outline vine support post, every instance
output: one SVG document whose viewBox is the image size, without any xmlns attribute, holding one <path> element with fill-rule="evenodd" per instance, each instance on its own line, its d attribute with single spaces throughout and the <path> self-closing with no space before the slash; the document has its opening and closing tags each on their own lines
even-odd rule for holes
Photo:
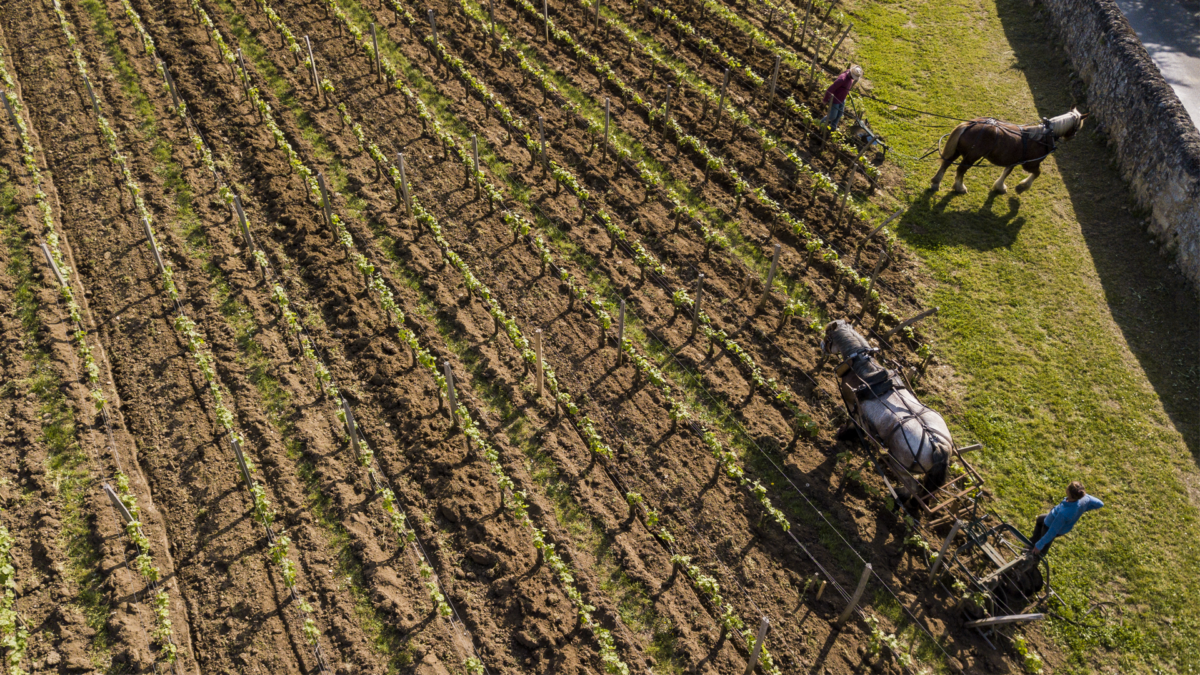
<svg viewBox="0 0 1200 675">
<path fill-rule="evenodd" d="M 843 192 L 839 207 L 838 214 L 835 224 L 835 229 L 839 227 L 845 211 L 846 205 L 853 183 L 857 170 L 857 166 L 852 166 L 846 185 Z"/>
<path fill-rule="evenodd" d="M 769 618 L 765 616 L 761 620 L 760 625 L 752 652 L 743 675 L 752 675 L 760 657 L 765 638 L 770 626 Z"/>
<path fill-rule="evenodd" d="M 885 250 L 881 250 L 881 257 L 872 272 L 864 299 L 864 309 L 878 277 L 891 261 Z"/>
<path fill-rule="evenodd" d="M 382 78 L 381 57 L 378 45 L 376 24 L 373 22 L 370 23 L 370 30 L 375 58 L 375 67 L 377 75 L 377 81 Z"/>
<path fill-rule="evenodd" d="M 450 411 L 450 415 L 452 423 L 452 427 L 457 429 L 460 426 L 457 411 L 457 404 L 454 381 L 454 377 L 449 360 L 443 361 L 443 368 L 447 389 L 447 394 Z"/>
<path fill-rule="evenodd" d="M 407 184 L 404 159 L 403 153 L 401 151 L 398 155 L 398 169 L 400 176 L 400 190 L 405 208 L 406 216 L 411 217 L 412 213 L 411 206 L 411 200 Z"/>
<path fill-rule="evenodd" d="M 954 523 L 949 533 L 945 539 L 930 570 L 930 582 L 936 581 L 938 572 L 947 553 L 949 548 L 962 525 L 962 523 L 959 519 L 955 519 Z"/>
<path fill-rule="evenodd" d="M 167 85 L 172 97 L 173 104 L 176 110 L 179 109 L 180 101 L 176 87 L 172 76 L 164 63 L 162 63 L 164 79 Z"/>
<path fill-rule="evenodd" d="M 230 432 L 228 439 L 233 450 L 243 478 L 245 482 L 248 491 L 252 491 L 253 486 L 253 482 L 241 448 L 240 443 L 233 432 Z"/>
<path fill-rule="evenodd" d="M 475 195 L 478 199 L 480 191 L 480 170 L 478 146 L 477 135 L 473 133 L 471 139 L 472 143 L 473 163 L 475 178 Z"/>
<path fill-rule="evenodd" d="M 802 52 L 807 32 L 807 26 L 809 19 L 815 0 L 810 0 L 807 6 L 801 30 L 801 35 L 800 42 L 796 48 L 798 52 Z"/>
<path fill-rule="evenodd" d="M 807 87 L 810 93 L 814 84 L 818 67 L 818 57 L 817 52 L 814 48 L 814 51 L 811 62 L 810 70 L 810 74 Z"/>
<path fill-rule="evenodd" d="M 536 362 L 537 394 L 538 399 L 542 398 L 544 391 L 544 382 L 542 338 L 542 329 L 536 329 L 534 335 Z"/>
<path fill-rule="evenodd" d="M 665 138 L 670 125 L 671 109 L 671 101 L 673 90 L 672 85 L 667 85 L 666 90 L 665 111 L 663 127 L 663 133 Z"/>
<path fill-rule="evenodd" d="M 437 50 L 439 45 L 439 38 L 436 23 L 435 13 L 433 9 L 427 9 L 427 19 L 431 27 L 433 42 L 433 49 L 434 57 L 440 61 L 440 57 Z"/>
<path fill-rule="evenodd" d="M 867 583 L 872 572 L 872 563 L 867 563 L 860 578 L 858 585 L 847 606 L 839 617 L 835 625 L 840 630 L 844 625 L 846 621 L 857 607 L 865 590 Z"/>
<path fill-rule="evenodd" d="M 770 86 L 768 106 L 768 115 L 774 102 L 776 91 L 778 77 L 781 65 L 781 56 L 777 55 L 776 54 L 774 66 L 770 81 Z"/>
<path fill-rule="evenodd" d="M 701 304 L 703 293 L 703 288 L 704 274 L 700 273 L 697 278 L 697 282 L 696 295 L 693 307 L 693 321 L 691 335 L 693 337 L 697 334 L 700 322 Z"/>
<path fill-rule="evenodd" d="M 761 311 L 765 304 L 771 292 L 773 281 L 775 276 L 780 255 L 780 245 L 774 243 L 772 260 L 769 268 L 765 286 L 763 293 L 756 306 L 756 311 Z"/>
<path fill-rule="evenodd" d="M 596 0 L 596 5 L 593 31 L 597 32 L 599 27 L 600 13 L 601 7 L 603 0 Z"/>
<path fill-rule="evenodd" d="M 816 601 L 820 601 L 825 589 L 827 585 L 827 580 L 821 580 L 820 584 L 817 591 L 815 598 Z"/>
<path fill-rule="evenodd" d="M 121 501 L 115 491 L 108 482 L 103 484 L 103 489 L 109 498 L 114 508 L 118 513 L 122 520 L 124 525 L 128 525 L 134 520 L 132 515 Z"/>
<path fill-rule="evenodd" d="M 548 45 L 550 38 L 548 7 L 548 0 L 543 0 L 544 35 L 544 39 Z"/>
<path fill-rule="evenodd" d="M 345 398 L 341 398 L 341 404 L 345 418 L 345 422 L 353 451 L 357 459 L 360 455 L 360 441 L 354 417 L 349 405 Z"/>
<path fill-rule="evenodd" d="M 610 119 L 610 99 L 606 96 L 605 101 L 604 132 L 603 157 L 606 160 L 608 154 Z"/>
<path fill-rule="evenodd" d="M 249 99 L 249 91 L 250 87 L 249 78 L 249 73 L 245 63 L 243 54 L 240 46 L 237 51 L 237 56 L 242 71 L 244 88 L 248 99 Z"/>
<path fill-rule="evenodd" d="M 41 243 L 41 247 L 50 268 L 60 286 L 64 288 L 68 286 L 57 264 L 54 259 L 51 251 L 48 245 L 45 242 Z"/>
<path fill-rule="evenodd" d="M 923 319 L 931 315 L 936 315 L 940 309 L 936 306 L 901 322 L 901 323 L 884 335 L 885 340 L 890 338 L 897 333 Z"/>
<path fill-rule="evenodd" d="M 833 0 L 829 5 L 829 7 L 826 12 L 822 19 L 822 23 L 828 23 L 829 17 L 831 16 L 832 12 L 838 3 L 838 0 Z"/>
<path fill-rule="evenodd" d="M 548 164 L 547 149 L 544 127 L 544 120 L 542 116 L 538 116 L 538 123 L 541 146 L 540 154 L 543 170 L 543 177 L 547 174 L 549 170 Z"/>
<path fill-rule="evenodd" d="M 241 231 L 248 249 L 253 250 L 254 244 L 248 228 L 248 224 L 240 198 L 236 193 L 233 196 L 235 210 L 239 219 Z"/>
<path fill-rule="evenodd" d="M 494 14 L 494 0 L 489 0 L 490 34 L 494 45 L 496 39 L 496 22 Z"/>
<path fill-rule="evenodd" d="M 0 99 L 2 99 L 7 112 L 15 130 L 19 134 L 20 132 L 20 125 L 13 109 L 9 101 L 6 93 L 0 93 Z M 607 116 L 606 118 L 606 130 L 607 128 Z M 606 142 L 607 140 L 607 133 L 606 135 Z"/>
<path fill-rule="evenodd" d="M 619 307 L 618 323 L 617 342 L 618 355 L 617 362 L 618 367 L 623 364 L 623 350 L 625 326 L 625 307 L 626 303 L 624 299 L 621 299 Z"/>
<path fill-rule="evenodd" d="M 143 215 L 141 219 L 153 256 L 161 274 L 165 276 L 165 267 L 162 258 L 161 253 L 159 249 L 151 227 L 149 223 Z"/>
<path fill-rule="evenodd" d="M 321 194 L 321 199 L 324 217 L 327 227 L 333 230 L 331 206 L 323 172 L 317 171 L 317 178 L 318 184 Z M 336 232 L 335 237 L 336 240 Z"/>
<path fill-rule="evenodd" d="M 311 67 L 311 74 L 314 88 L 318 95 L 320 94 L 320 84 L 316 65 L 311 46 L 311 41 L 307 35 L 304 37 L 309 58 L 309 62 Z"/>
<path fill-rule="evenodd" d="M 727 90 L 731 74 L 730 68 L 726 68 L 724 74 L 722 87 L 716 115 L 717 115 L 714 130 L 719 128 L 721 122 Z"/>
<path fill-rule="evenodd" d="M 82 74 L 95 114 L 100 118 L 101 114 L 97 100 L 92 86 L 90 80 L 86 74 Z"/>
<path fill-rule="evenodd" d="M 853 27 L 854 23 L 850 23 L 842 34 L 832 51 L 830 55 L 826 61 L 832 64 L 835 55 L 846 37 Z"/>
</svg>

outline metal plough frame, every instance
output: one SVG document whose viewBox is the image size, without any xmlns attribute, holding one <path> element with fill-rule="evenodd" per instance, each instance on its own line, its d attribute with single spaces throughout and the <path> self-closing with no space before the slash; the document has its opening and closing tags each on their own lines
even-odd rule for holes
<svg viewBox="0 0 1200 675">
<path fill-rule="evenodd" d="M 888 451 L 882 440 L 874 435 L 864 419 L 855 390 L 840 380 L 849 363 L 843 363 L 834 369 L 838 388 L 850 419 L 858 430 L 871 462 L 883 480 L 896 506 L 910 523 L 923 531 L 927 539 L 953 545 L 946 533 L 950 530 L 961 543 L 945 552 L 944 568 L 968 589 L 968 596 L 961 598 L 958 605 L 968 620 L 966 625 L 977 629 L 986 640 L 1003 627 L 1043 619 L 1045 614 L 1028 610 L 1043 606 L 1054 593 L 1050 586 L 1050 569 L 1046 560 L 1029 558 L 1024 552 L 1032 543 L 1013 526 L 983 507 L 984 500 L 992 497 L 983 480 L 963 454 L 982 447 L 976 444 L 961 448 L 954 444 L 949 470 L 960 467 L 956 475 L 935 492 L 915 495 L 920 512 L 914 515 L 901 501 L 881 459 Z M 1041 574 L 1043 594 L 1031 597 L 1020 589 L 1019 581 L 1036 572 Z M 884 365 L 900 375 L 906 388 L 913 390 L 898 363 L 881 359 Z M 976 594 L 987 596 L 986 607 L 981 607 L 968 598 Z M 942 587 L 953 596 L 959 594 L 942 582 Z"/>
</svg>

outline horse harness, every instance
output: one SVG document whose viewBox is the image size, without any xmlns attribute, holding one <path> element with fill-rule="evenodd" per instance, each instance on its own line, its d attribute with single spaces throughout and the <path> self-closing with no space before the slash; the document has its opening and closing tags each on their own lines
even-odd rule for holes
<svg viewBox="0 0 1200 675">
<path fill-rule="evenodd" d="M 1006 133 L 1016 133 L 1020 137 L 1022 144 L 1022 153 L 1027 152 L 1029 143 L 1036 143 L 1047 148 L 1046 153 L 1040 157 L 1030 160 L 1024 160 L 1013 166 L 1035 162 L 1044 159 L 1056 150 L 1056 139 L 1051 122 L 1049 118 L 1042 118 L 1041 126 L 1032 125 L 1028 126 L 1020 126 L 989 117 L 978 121 L 971 121 L 971 125 L 980 124 L 995 127 Z M 990 150 L 986 154 L 990 154 Z"/>
<path fill-rule="evenodd" d="M 882 398 L 898 388 L 896 381 L 899 376 L 897 372 L 884 368 L 875 374 L 864 378 L 852 371 L 852 365 L 855 359 L 862 357 L 869 358 L 880 349 L 875 348 L 867 348 L 848 355 L 846 359 L 835 368 L 836 376 L 844 378 L 850 372 L 862 384 L 856 387 L 845 386 L 853 393 L 855 402 Z M 934 436 L 942 436 L 939 432 L 928 427 L 920 414 L 912 409 L 905 397 L 898 397 L 905 409 L 898 422 L 899 428 L 910 420 L 916 420 L 924 433 Z M 913 448 L 910 443 L 909 451 L 913 459 L 912 464 L 904 468 L 911 472 L 913 465 L 920 467 L 921 447 Z M 906 383 L 901 383 L 899 388 L 907 388 Z M 854 411 L 861 415 L 860 410 Z M 950 442 L 948 438 L 943 440 Z"/>
</svg>

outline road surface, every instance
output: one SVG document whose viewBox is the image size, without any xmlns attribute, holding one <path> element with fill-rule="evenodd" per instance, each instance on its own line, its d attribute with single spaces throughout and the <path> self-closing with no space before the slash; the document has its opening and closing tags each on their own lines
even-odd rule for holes
<svg viewBox="0 0 1200 675">
<path fill-rule="evenodd" d="M 1174 90 L 1196 126 L 1200 128 L 1200 0 L 1115 0 L 1117 4 L 1128 20 L 1164 77 Z"/>
</svg>

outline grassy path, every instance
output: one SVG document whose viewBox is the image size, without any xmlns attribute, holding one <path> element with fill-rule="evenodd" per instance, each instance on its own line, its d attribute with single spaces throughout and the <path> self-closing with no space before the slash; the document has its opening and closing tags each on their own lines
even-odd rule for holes
<svg viewBox="0 0 1200 675">
<path fill-rule="evenodd" d="M 910 207 L 897 233 L 927 264 L 924 301 L 941 308 L 936 345 L 948 373 L 937 388 L 966 438 L 977 438 L 988 446 L 978 458 L 1005 514 L 1023 529 L 1060 498 L 1069 479 L 1080 479 L 1107 507 L 1091 515 L 1052 552 L 1056 588 L 1078 610 L 1103 600 L 1116 603 L 1103 629 L 1089 630 L 1052 620 L 1042 626 L 1052 645 L 1049 663 L 1056 672 L 1197 672 L 1200 668 L 1200 477 L 1197 470 L 1200 439 L 1200 323 L 1196 297 L 1146 234 L 1145 219 L 1119 176 L 1102 134 L 1093 124 L 1043 164 L 1043 173 L 1031 192 L 1018 196 L 1012 188 L 1024 177 L 1019 169 L 1008 179 L 1009 195 L 988 194 L 998 169 L 975 169 L 967 176 L 968 196 L 925 192 L 936 165 L 904 158 L 922 155 L 955 123 L 871 105 L 871 119 L 890 142 L 907 177 L 893 195 Z M 1025 124 L 1058 113 L 1087 102 L 1038 7 L 1019 0 L 856 0 L 855 58 L 864 65 L 875 95 L 900 104 L 959 117 L 993 116 Z"/>
</svg>

